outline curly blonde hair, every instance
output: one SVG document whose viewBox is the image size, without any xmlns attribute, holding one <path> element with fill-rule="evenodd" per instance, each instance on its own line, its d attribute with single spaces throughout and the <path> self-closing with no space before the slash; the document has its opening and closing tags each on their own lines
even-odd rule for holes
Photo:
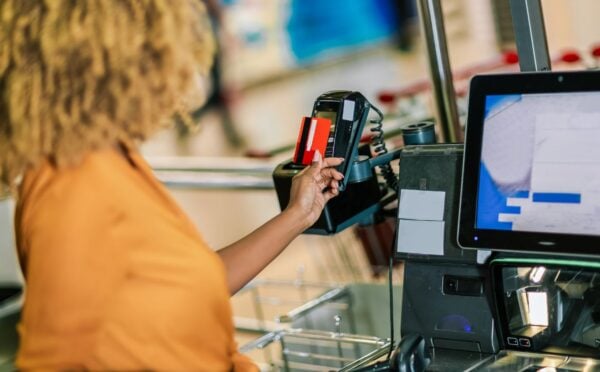
<svg viewBox="0 0 600 372">
<path fill-rule="evenodd" d="M 179 103 L 190 87 L 194 73 L 206 73 L 212 61 L 214 42 L 204 7 L 199 0 L 1 0 L 0 5 L 0 192 L 14 189 L 15 182 L 28 167 L 34 166 L 42 159 L 49 159 L 58 166 L 75 163 L 88 151 L 121 143 L 130 146 L 162 127 L 178 109 Z"/>
</svg>

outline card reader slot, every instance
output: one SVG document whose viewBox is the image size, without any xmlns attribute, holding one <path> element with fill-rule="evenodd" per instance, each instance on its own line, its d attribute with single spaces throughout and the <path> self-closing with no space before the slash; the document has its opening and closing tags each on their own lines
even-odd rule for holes
<svg viewBox="0 0 600 372">
<path fill-rule="evenodd" d="M 473 277 L 448 276 L 444 276 L 443 281 L 443 288 L 444 294 L 454 295 L 469 296 L 483 296 L 484 290 L 483 278 Z"/>
</svg>

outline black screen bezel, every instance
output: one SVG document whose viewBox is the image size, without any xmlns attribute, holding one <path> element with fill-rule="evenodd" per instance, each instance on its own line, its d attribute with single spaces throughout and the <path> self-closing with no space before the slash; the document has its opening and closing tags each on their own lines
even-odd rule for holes
<svg viewBox="0 0 600 372">
<path fill-rule="evenodd" d="M 350 156 L 349 152 L 354 144 L 349 142 L 347 143 L 341 143 L 338 141 L 339 131 L 343 130 L 343 121 L 341 117 L 341 113 L 343 106 L 343 99 L 338 100 L 317 100 L 317 101 L 313 110 L 312 117 L 318 117 L 317 112 L 335 112 L 336 118 L 335 123 L 331 123 L 335 132 L 330 134 L 334 139 L 333 144 L 327 143 L 326 147 L 334 146 L 333 156 L 345 158 Z M 344 175 L 345 180 L 349 178 L 351 162 L 345 161 L 335 168 Z M 340 186 L 340 191 L 345 190 L 345 184 Z M 321 155 L 325 157 L 326 153 Z"/>
<path fill-rule="evenodd" d="M 457 240 L 460 247 L 467 249 L 487 249 L 528 253 L 545 253 L 571 255 L 600 256 L 600 236 L 567 234 L 480 229 L 476 228 L 477 199 L 486 95 L 586 92 L 600 92 L 600 71 L 582 71 L 580 72 L 548 72 L 484 75 L 475 76 L 471 81 L 470 87 L 468 116 L 465 137 L 465 148 Z"/>
</svg>

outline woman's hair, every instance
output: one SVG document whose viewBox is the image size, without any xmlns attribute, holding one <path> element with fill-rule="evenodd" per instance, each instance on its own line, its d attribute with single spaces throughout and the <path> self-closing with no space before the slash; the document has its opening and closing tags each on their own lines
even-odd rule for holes
<svg viewBox="0 0 600 372">
<path fill-rule="evenodd" d="M 199 0 L 1 0 L 0 5 L 0 191 L 13 188 L 17 179 L 27 167 L 34 166 L 42 159 L 49 159 L 58 166 L 76 163 L 88 151 L 121 143 L 130 146 L 162 127 L 178 109 L 179 103 L 190 87 L 195 73 L 206 73 L 212 61 L 214 42 L 204 7 Z"/>
</svg>

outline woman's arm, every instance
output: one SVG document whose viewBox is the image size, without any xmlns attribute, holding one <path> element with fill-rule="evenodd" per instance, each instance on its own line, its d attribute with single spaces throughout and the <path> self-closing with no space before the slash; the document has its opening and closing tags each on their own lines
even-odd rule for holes
<svg viewBox="0 0 600 372">
<path fill-rule="evenodd" d="M 311 166 L 306 168 L 293 179 L 288 207 L 281 213 L 242 239 L 218 251 L 227 269 L 228 283 L 230 293 L 234 294 L 251 280 L 266 266 L 283 251 L 289 243 L 318 219 L 327 201 L 338 194 L 338 181 L 343 178 L 342 174 L 333 168 L 344 160 L 336 157 L 322 160 L 320 154 L 317 152 Z"/>
</svg>

